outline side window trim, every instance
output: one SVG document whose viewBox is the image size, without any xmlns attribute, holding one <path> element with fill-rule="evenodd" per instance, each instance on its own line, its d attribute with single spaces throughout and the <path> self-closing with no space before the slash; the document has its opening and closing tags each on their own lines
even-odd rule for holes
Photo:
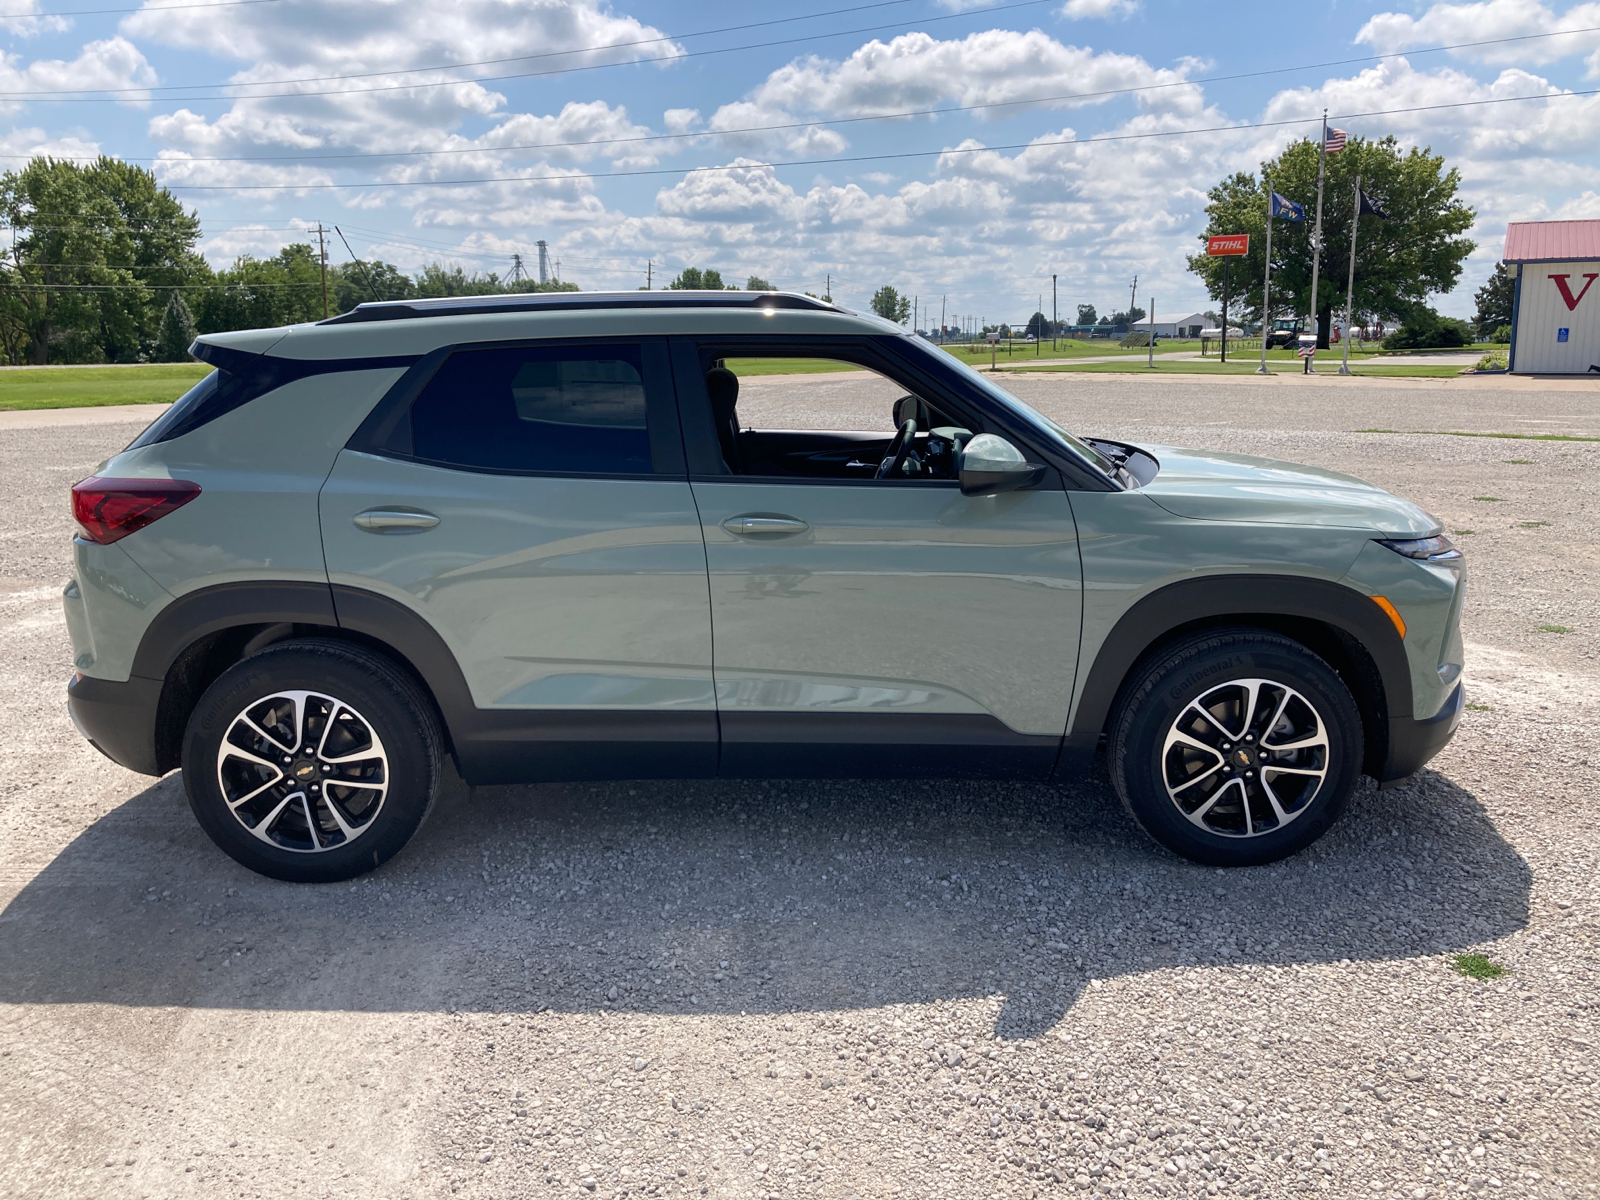
<svg viewBox="0 0 1600 1200">
<path fill-rule="evenodd" d="M 525 339 L 459 343 L 437 348 L 421 358 L 386 392 L 346 444 L 345 449 L 476 473 L 583 478 L 636 478 L 686 477 L 683 443 L 680 437 L 667 338 L 613 338 L 591 339 Z M 411 421 L 411 408 L 447 360 L 457 352 L 528 348 L 553 349 L 596 349 L 620 345 L 640 348 L 646 404 L 646 420 L 653 470 L 648 474 L 632 472 L 574 472 L 505 469 L 436 462 L 417 457 Z"/>
</svg>

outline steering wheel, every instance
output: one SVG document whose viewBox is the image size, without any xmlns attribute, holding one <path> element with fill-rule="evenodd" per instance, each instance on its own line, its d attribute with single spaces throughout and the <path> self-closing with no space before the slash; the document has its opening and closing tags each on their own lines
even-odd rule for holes
<svg viewBox="0 0 1600 1200">
<path fill-rule="evenodd" d="M 917 428 L 916 419 L 907 419 L 900 427 L 888 446 L 875 474 L 876 481 L 886 479 L 900 471 L 912 448 L 912 440 Z"/>
</svg>

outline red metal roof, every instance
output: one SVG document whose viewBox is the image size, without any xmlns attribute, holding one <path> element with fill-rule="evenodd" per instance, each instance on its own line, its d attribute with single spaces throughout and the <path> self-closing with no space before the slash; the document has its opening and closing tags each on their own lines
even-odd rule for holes
<svg viewBox="0 0 1600 1200">
<path fill-rule="evenodd" d="M 1600 258 L 1600 219 L 1509 223 L 1503 257 L 1506 262 L 1554 261 L 1569 261 Z"/>
</svg>

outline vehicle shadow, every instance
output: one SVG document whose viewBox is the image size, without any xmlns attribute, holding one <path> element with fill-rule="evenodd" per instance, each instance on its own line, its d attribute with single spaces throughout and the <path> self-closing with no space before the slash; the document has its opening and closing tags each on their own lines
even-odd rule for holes
<svg viewBox="0 0 1600 1200">
<path fill-rule="evenodd" d="M 1470 946 L 1522 928 L 1528 920 L 1529 871 L 1470 793 L 1432 771 L 1389 793 L 1365 786 L 1338 827 L 1307 853 L 1269 867 L 1222 872 L 1181 861 L 1150 843 L 1120 811 L 1101 775 L 1073 787 L 957 782 L 648 782 L 458 789 L 403 855 L 351 885 L 289 885 L 255 877 L 214 849 L 191 819 L 177 774 L 142 791 L 83 833 L 0 912 L 0 1003 L 84 1003 L 316 1010 L 762 1012 L 840 1010 L 988 995 L 1004 998 L 996 1032 L 1031 1037 L 1053 1026 L 1092 980 L 1193 964 L 1294 964 L 1407 958 Z"/>
</svg>

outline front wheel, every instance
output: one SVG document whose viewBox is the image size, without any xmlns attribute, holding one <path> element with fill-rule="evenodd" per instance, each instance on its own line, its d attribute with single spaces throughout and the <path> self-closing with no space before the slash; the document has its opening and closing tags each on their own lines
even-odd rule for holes
<svg viewBox="0 0 1600 1200">
<path fill-rule="evenodd" d="M 1131 815 L 1150 835 L 1180 856 L 1208 865 L 1238 866 L 1268 863 L 1298 852 L 1321 836 L 1344 809 L 1359 776 L 1363 753 L 1361 718 L 1347 687 L 1328 663 L 1297 642 L 1275 634 L 1242 630 L 1210 633 L 1176 645 L 1146 664 L 1129 686 L 1113 719 L 1109 748 L 1113 784 Z"/>
<path fill-rule="evenodd" d="M 229 668 L 203 695 L 188 722 L 182 758 L 185 787 L 195 816 L 217 845 L 240 863 L 263 875 L 295 882 L 339 882 L 372 870 L 399 851 L 422 824 L 438 791 L 443 757 L 441 732 L 432 705 L 413 682 L 386 659 L 363 648 L 331 641 L 297 641 L 277 644 Z"/>
</svg>

